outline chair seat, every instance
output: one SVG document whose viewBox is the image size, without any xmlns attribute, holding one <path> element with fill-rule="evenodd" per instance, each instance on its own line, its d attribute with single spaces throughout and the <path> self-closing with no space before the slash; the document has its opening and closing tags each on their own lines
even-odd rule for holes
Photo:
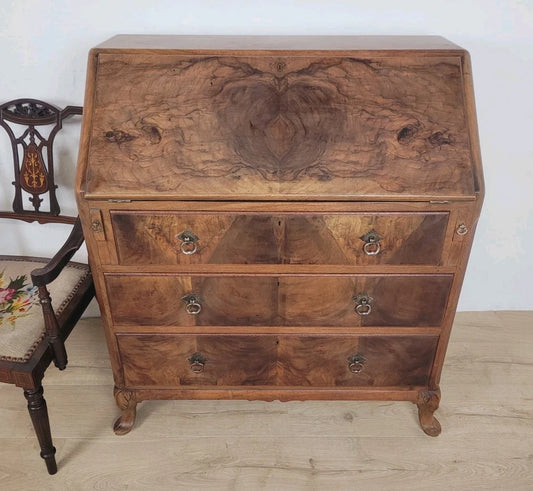
<svg viewBox="0 0 533 491">
<path fill-rule="evenodd" d="M 14 361 L 23 363 L 27 361 L 45 335 L 45 327 L 42 309 L 39 304 L 37 287 L 32 284 L 31 273 L 34 269 L 43 267 L 48 261 L 47 259 L 33 258 L 22 258 L 15 256 L 0 256 L 0 360 Z M 57 279 L 48 285 L 53 307 L 58 316 L 68 305 L 74 294 L 90 273 L 88 266 L 84 264 L 69 262 Z"/>
</svg>

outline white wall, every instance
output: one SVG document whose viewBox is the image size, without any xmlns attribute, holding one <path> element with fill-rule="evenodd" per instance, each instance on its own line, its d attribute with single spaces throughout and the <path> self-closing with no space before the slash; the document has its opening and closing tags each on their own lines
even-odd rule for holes
<svg viewBox="0 0 533 491">
<path fill-rule="evenodd" d="M 450 0 L 446 2 L 422 0 L 347 1 L 277 0 L 266 1 L 94 0 L 83 2 L 72 0 L 0 0 L 0 102 L 26 96 L 45 99 L 60 105 L 83 103 L 87 52 L 93 46 L 117 33 L 232 34 L 440 34 L 468 49 L 472 58 L 487 195 L 460 303 L 461 310 L 508 309 L 533 309 L 530 281 L 533 274 L 533 197 L 533 95 L 533 2 L 526 0 Z M 66 232 L 62 226 L 58 226 L 36 244 L 24 225 L 12 226 L 0 221 L 0 250 L 33 254 L 39 245 L 53 251 Z M 77 151 L 76 131 L 68 125 L 67 143 L 58 148 L 65 160 L 74 163 Z M 11 180 L 5 165 L 0 167 L 0 204 L 4 207 L 11 201 Z M 58 181 L 65 186 L 67 207 L 74 214 L 75 204 L 72 196 L 73 168 L 60 173 Z M 0 162 L 10 160 L 9 148 L 3 138 L 0 142 Z"/>
</svg>

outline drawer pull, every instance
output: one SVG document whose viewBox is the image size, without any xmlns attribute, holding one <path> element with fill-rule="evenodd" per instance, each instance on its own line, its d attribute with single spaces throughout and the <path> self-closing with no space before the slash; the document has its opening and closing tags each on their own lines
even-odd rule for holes
<svg viewBox="0 0 533 491">
<path fill-rule="evenodd" d="M 93 232 L 102 232 L 102 225 L 100 221 L 96 219 L 94 220 L 93 220 L 91 224 L 91 228 Z"/>
<path fill-rule="evenodd" d="M 374 299 L 374 298 L 368 295 L 367 293 L 363 292 L 354 297 L 353 296 L 353 300 L 356 304 L 354 310 L 358 315 L 363 316 L 369 315 L 372 311 L 372 307 L 371 305 Z"/>
<path fill-rule="evenodd" d="M 193 315 L 197 315 L 201 312 L 202 308 L 200 301 L 197 295 L 193 293 L 191 293 L 181 298 L 186 304 L 186 310 L 188 314 Z"/>
<path fill-rule="evenodd" d="M 205 364 L 207 360 L 201 353 L 194 353 L 188 360 L 190 364 L 190 368 L 193 373 L 198 374 L 203 372 L 205 367 Z"/>
<path fill-rule="evenodd" d="M 371 256 L 379 254 L 381 250 L 380 242 L 383 238 L 373 229 L 368 232 L 359 238 L 366 243 L 363 246 L 363 250 L 365 254 Z"/>
<path fill-rule="evenodd" d="M 468 232 L 468 228 L 464 223 L 460 223 L 457 228 L 456 231 L 457 235 L 462 236 L 466 235 Z"/>
<path fill-rule="evenodd" d="M 181 252 L 186 255 L 191 255 L 197 253 L 197 242 L 199 239 L 191 230 L 187 229 L 182 232 L 175 237 L 181 241 L 180 248 Z"/>
<path fill-rule="evenodd" d="M 347 358 L 348 362 L 348 368 L 350 372 L 355 373 L 359 373 L 363 370 L 366 359 L 361 355 L 359 354 L 355 354 Z"/>
</svg>

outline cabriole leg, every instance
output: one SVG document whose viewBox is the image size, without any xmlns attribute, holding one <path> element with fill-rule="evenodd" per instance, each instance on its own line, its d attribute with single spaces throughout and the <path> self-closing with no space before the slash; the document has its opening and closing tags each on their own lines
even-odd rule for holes
<svg viewBox="0 0 533 491">
<path fill-rule="evenodd" d="M 113 428 L 116 435 L 124 435 L 130 432 L 134 425 L 136 416 L 136 407 L 137 403 L 134 391 L 131 391 L 115 387 L 114 394 L 115 399 L 118 406 L 122 412 L 120 417 L 115 422 Z"/>
<path fill-rule="evenodd" d="M 426 434 L 433 437 L 438 436 L 441 432 L 441 426 L 438 420 L 434 416 L 434 412 L 438 409 L 441 396 L 440 389 L 434 390 L 423 390 L 419 392 L 417 401 L 416 403 L 418 407 L 418 413 L 421 427 Z"/>
</svg>

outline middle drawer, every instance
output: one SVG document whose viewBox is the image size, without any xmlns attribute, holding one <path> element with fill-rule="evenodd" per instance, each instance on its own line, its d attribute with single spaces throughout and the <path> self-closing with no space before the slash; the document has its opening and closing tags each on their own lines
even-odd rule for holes
<svg viewBox="0 0 533 491">
<path fill-rule="evenodd" d="M 172 274 L 109 274 L 105 275 L 112 318 L 115 325 L 172 326 L 341 326 L 439 326 L 443 317 L 453 279 L 453 274 L 341 275 L 318 275 L 284 276 L 265 275 L 251 276 L 243 275 L 191 276 Z"/>
</svg>

